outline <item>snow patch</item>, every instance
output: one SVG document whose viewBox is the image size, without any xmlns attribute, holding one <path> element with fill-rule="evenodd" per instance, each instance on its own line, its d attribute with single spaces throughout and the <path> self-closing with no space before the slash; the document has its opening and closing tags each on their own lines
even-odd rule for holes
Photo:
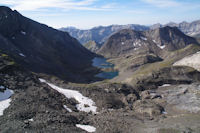
<svg viewBox="0 0 200 133">
<path fill-rule="evenodd" d="M 69 112 L 72 112 L 72 110 L 65 105 L 62 106 Z"/>
<path fill-rule="evenodd" d="M 88 125 L 86 125 L 76 124 L 76 127 L 80 128 L 90 133 L 97 131 L 96 130 L 96 128 L 92 126 Z"/>
<path fill-rule="evenodd" d="M 156 45 L 162 49 L 166 48 L 165 47 L 165 45 L 160 46 L 162 45 L 160 45 Z"/>
<path fill-rule="evenodd" d="M 0 84 L 0 89 L 5 89 L 5 87 L 1 85 Z"/>
<path fill-rule="evenodd" d="M 7 100 L 0 101 L 0 116 L 2 116 L 5 109 L 9 107 L 10 105 L 11 99 L 5 99 Z"/>
<path fill-rule="evenodd" d="M 15 93 L 11 90 L 6 88 L 7 89 L 3 92 L 0 92 L 0 116 L 3 115 L 4 110 L 10 106 L 11 99 L 10 96 Z M 1 89 L 5 89 L 5 87 L 1 85 L 0 87 Z"/>
<path fill-rule="evenodd" d="M 26 32 L 22 31 L 21 30 L 21 34 L 26 35 Z"/>
<path fill-rule="evenodd" d="M 134 48 L 134 50 L 138 50 L 140 48 Z"/>
<path fill-rule="evenodd" d="M 170 84 L 164 84 L 161 86 L 158 87 L 168 87 L 172 85 Z"/>
<path fill-rule="evenodd" d="M 68 98 L 71 99 L 69 98 L 73 98 L 79 102 L 80 103 L 76 105 L 76 107 L 79 111 L 90 112 L 94 113 L 94 114 L 98 113 L 96 112 L 97 106 L 96 108 L 95 103 L 92 99 L 88 99 L 90 98 L 84 96 L 78 91 L 66 89 L 64 89 L 53 84 L 49 83 L 45 80 L 43 79 L 39 79 L 41 83 L 42 82 L 48 84 L 50 87 L 56 90 L 60 93 L 64 95 Z"/>
<path fill-rule="evenodd" d="M 28 119 L 28 121 L 33 122 L 34 121 L 32 117 L 31 119 Z"/>
<path fill-rule="evenodd" d="M 19 53 L 20 56 L 25 57 L 26 57 L 23 53 Z"/>
<path fill-rule="evenodd" d="M 147 39 L 148 38 L 142 37 L 140 37 L 141 39 L 146 41 Z"/>
<path fill-rule="evenodd" d="M 165 111 L 163 111 L 162 114 L 169 114 Z"/>
</svg>

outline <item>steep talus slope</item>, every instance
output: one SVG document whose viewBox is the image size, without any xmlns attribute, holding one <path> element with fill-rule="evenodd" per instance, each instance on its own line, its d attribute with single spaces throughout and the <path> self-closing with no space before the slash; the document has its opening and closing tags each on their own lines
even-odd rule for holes
<svg viewBox="0 0 200 133">
<path fill-rule="evenodd" d="M 9 107 L 3 111 L 3 115 L 0 116 L 0 130 L 2 133 L 11 132 L 54 132 L 67 132 L 69 131 L 74 133 L 83 131 L 75 127 L 75 124 L 80 123 L 84 121 L 84 117 L 82 113 L 69 113 L 62 105 L 66 105 L 75 111 L 78 110 L 73 106 L 77 101 L 67 99 L 62 95 L 48 86 L 39 82 L 39 77 L 28 71 L 19 65 L 12 59 L 8 56 L 0 52 L 0 93 L 3 86 L 10 89 L 15 93 L 11 97 L 11 101 Z"/>
<path fill-rule="evenodd" d="M 12 11 L 12 10 L 6 7 L 1 6 L 0 9 L 0 49 L 9 55 L 13 58 L 20 64 L 21 64 L 28 69 L 35 72 L 48 74 L 55 75 L 68 80 L 79 79 L 81 74 L 85 68 L 90 67 L 91 59 L 95 56 L 81 45 L 77 40 L 73 38 L 67 33 L 59 31 L 42 24 L 36 22 L 24 17 L 16 11 Z"/>
</svg>

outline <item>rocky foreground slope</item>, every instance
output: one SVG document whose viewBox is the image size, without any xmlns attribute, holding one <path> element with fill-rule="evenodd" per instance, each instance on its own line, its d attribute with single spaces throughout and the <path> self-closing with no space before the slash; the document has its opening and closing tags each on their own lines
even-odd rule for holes
<svg viewBox="0 0 200 133">
<path fill-rule="evenodd" d="M 189 67 L 171 67 L 160 70 L 144 80 L 140 80 L 136 85 L 131 86 L 126 84 L 103 82 L 99 82 L 91 84 L 81 84 L 67 83 L 55 77 L 37 75 L 30 72 L 15 63 L 13 59 L 2 53 L 0 55 L 0 93 L 5 92 L 6 87 L 13 91 L 13 93 L 10 98 L 11 100 L 9 106 L 3 109 L 3 113 L 0 117 L 0 130 L 2 133 L 7 132 L 58 132 L 66 132 L 75 133 L 79 132 L 114 133 L 130 133 L 134 132 L 149 133 L 159 132 L 157 133 L 174 132 L 178 133 L 185 132 L 191 132 L 198 133 L 200 130 L 199 122 L 200 104 L 199 96 L 200 88 L 200 72 L 197 71 Z M 45 80 L 40 78 L 45 78 Z"/>
</svg>

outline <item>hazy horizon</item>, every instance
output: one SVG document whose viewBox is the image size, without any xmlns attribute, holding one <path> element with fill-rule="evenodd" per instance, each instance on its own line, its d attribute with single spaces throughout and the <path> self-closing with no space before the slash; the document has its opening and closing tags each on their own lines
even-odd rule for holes
<svg viewBox="0 0 200 133">
<path fill-rule="evenodd" d="M 55 28 L 68 27 L 75 27 L 81 29 L 89 29 L 95 27 L 102 26 L 106 26 L 115 24 L 120 25 L 131 24 L 150 25 L 158 23 L 165 24 L 171 22 L 179 23 L 183 21 L 191 22 L 200 19 L 200 12 L 198 11 L 200 6 L 200 1 L 196 0 L 184 0 L 180 1 L 176 0 L 125 0 L 127 1 L 119 0 L 108 0 L 110 1 L 102 0 L 33 0 L 5 0 L 0 0 L 0 5 L 7 6 L 18 11 L 23 15 L 41 23 L 48 25 Z"/>
</svg>

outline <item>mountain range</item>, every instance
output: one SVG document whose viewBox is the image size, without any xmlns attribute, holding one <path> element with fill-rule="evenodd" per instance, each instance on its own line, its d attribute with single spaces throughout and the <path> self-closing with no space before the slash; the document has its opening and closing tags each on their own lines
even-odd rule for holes
<svg viewBox="0 0 200 133">
<path fill-rule="evenodd" d="M 66 32 L 57 30 L 32 20 L 23 16 L 18 12 L 7 7 L 0 6 L 0 133 L 16 132 L 29 133 L 41 132 L 48 133 L 84 133 L 88 132 L 103 133 L 170 133 L 199 133 L 200 129 L 200 101 L 199 97 L 200 91 L 200 47 L 199 40 L 184 33 L 177 26 L 164 26 L 157 24 L 152 28 L 145 26 L 138 25 L 120 26 L 110 26 L 107 32 L 105 27 L 94 28 L 92 32 L 86 31 L 78 33 L 83 41 L 90 41 L 83 46 L 77 39 L 72 37 Z M 196 32 L 196 29 L 191 30 Z M 90 48 L 93 52 L 89 51 Z"/>
<path fill-rule="evenodd" d="M 118 25 L 102 26 L 91 28 L 93 29 L 83 30 L 77 29 L 73 27 L 62 28 L 59 30 L 68 32 L 70 35 L 76 38 L 83 44 L 87 43 L 89 41 L 94 41 L 102 45 L 108 38 L 110 36 L 114 33 L 123 29 L 132 29 L 138 31 L 142 31 L 159 28 L 167 26 L 173 27 L 177 27 L 184 33 L 190 36 L 199 36 L 200 32 L 200 20 L 195 21 L 190 23 L 186 22 L 177 23 L 171 22 L 169 23 L 164 25 L 160 24 L 160 23 L 149 26 L 132 24 L 126 25 Z"/>
<path fill-rule="evenodd" d="M 140 25 L 131 24 L 129 25 L 119 25 L 103 26 L 95 27 L 91 29 L 87 30 L 83 30 L 77 29 L 73 27 L 66 28 L 62 28 L 59 30 L 64 31 L 65 31 L 69 33 L 72 36 L 76 38 L 83 44 L 87 43 L 89 41 L 94 41 L 102 45 L 111 34 L 123 29 L 133 29 L 139 31 L 147 30 L 150 29 L 146 26 Z"/>
</svg>

